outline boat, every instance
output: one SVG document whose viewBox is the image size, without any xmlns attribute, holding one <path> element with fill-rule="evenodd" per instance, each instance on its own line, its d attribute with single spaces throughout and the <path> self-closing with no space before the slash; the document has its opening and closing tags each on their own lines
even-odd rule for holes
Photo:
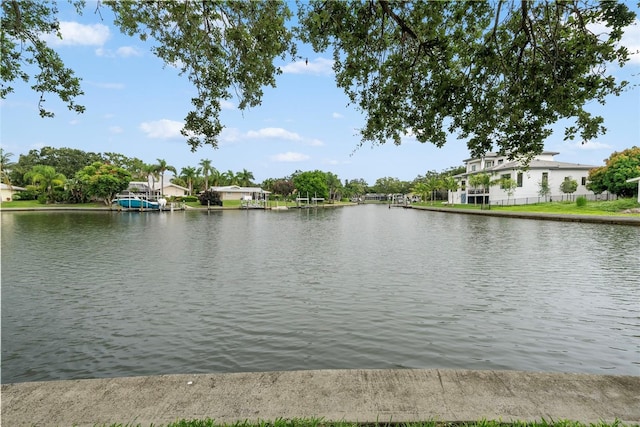
<svg viewBox="0 0 640 427">
<path fill-rule="evenodd" d="M 120 197 L 117 199 L 117 203 L 121 208 L 130 209 L 142 209 L 159 210 L 162 205 L 158 202 L 150 201 L 139 197 L 130 193 L 128 196 Z"/>
</svg>

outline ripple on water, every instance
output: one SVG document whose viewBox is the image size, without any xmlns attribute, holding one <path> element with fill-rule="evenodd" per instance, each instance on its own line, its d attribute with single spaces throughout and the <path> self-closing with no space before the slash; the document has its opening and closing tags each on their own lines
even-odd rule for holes
<svg viewBox="0 0 640 427">
<path fill-rule="evenodd" d="M 2 215 L 2 382 L 160 374 L 338 368 L 440 368 L 507 369 L 627 374 L 637 375 L 640 358 L 640 316 L 640 267 L 636 261 L 640 230 L 634 227 L 549 222 L 454 215 L 372 206 L 276 212 L 239 212 L 151 214 L 56 213 L 52 214 L 12 213 Z"/>
</svg>

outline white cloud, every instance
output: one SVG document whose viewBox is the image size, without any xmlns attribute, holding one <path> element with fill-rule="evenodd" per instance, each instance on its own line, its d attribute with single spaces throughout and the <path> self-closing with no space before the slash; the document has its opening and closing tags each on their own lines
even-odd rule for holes
<svg viewBox="0 0 640 427">
<path fill-rule="evenodd" d="M 634 23 L 630 26 L 625 29 L 625 32 L 620 43 L 624 46 L 629 50 L 630 56 L 630 62 L 636 64 L 640 64 L 640 19 L 636 19 Z"/>
<path fill-rule="evenodd" d="M 124 132 L 123 128 L 119 126 L 111 126 L 108 128 L 110 133 L 115 134 L 119 134 Z"/>
<path fill-rule="evenodd" d="M 343 115 L 336 112 L 335 112 L 331 114 L 334 119 L 342 119 L 344 116 Z"/>
<path fill-rule="evenodd" d="M 632 24 L 624 29 L 624 33 L 619 44 L 626 47 L 628 49 L 630 56 L 629 62 L 635 64 L 640 64 L 640 19 L 636 19 Z M 589 25 L 589 29 L 598 36 L 608 34 L 611 30 L 601 23 L 599 24 L 595 24 Z"/>
<path fill-rule="evenodd" d="M 155 139 L 162 139 L 183 138 L 180 131 L 184 126 L 182 122 L 174 121 L 166 119 L 161 119 L 161 120 L 149 122 L 144 122 L 140 124 L 139 128 L 146 134 L 148 138 Z"/>
<path fill-rule="evenodd" d="M 131 46 L 122 46 L 115 51 L 101 47 L 97 48 L 95 51 L 96 56 L 103 57 L 112 58 L 119 57 L 126 58 L 136 56 L 142 56 L 142 51 L 135 47 Z"/>
<path fill-rule="evenodd" d="M 137 48 L 132 46 L 122 46 L 116 50 L 116 55 L 120 57 L 124 57 L 141 56 L 142 52 Z"/>
<path fill-rule="evenodd" d="M 294 74 L 304 74 L 325 75 L 329 75 L 333 74 L 333 67 L 334 61 L 326 58 L 317 58 L 311 61 L 304 60 L 293 62 L 282 67 L 283 73 Z"/>
<path fill-rule="evenodd" d="M 222 99 L 224 100 L 220 100 L 220 103 L 221 109 L 226 110 L 235 110 L 236 108 L 236 107 L 232 102 Z"/>
<path fill-rule="evenodd" d="M 85 25 L 75 22 L 65 21 L 61 21 L 59 30 L 62 37 L 62 40 L 54 33 L 45 34 L 41 37 L 49 44 L 55 46 L 69 46 L 73 45 L 92 46 L 101 46 L 107 41 L 110 36 L 110 32 L 109 27 L 99 23 L 89 25 Z"/>
<path fill-rule="evenodd" d="M 279 162 L 300 162 L 308 160 L 310 157 L 307 155 L 301 153 L 291 152 L 285 152 L 287 153 L 282 153 L 274 155 L 270 157 L 272 161 Z"/>
<path fill-rule="evenodd" d="M 611 150 L 613 147 L 607 144 L 595 141 L 590 141 L 585 143 L 577 142 L 573 143 L 574 147 L 575 147 L 582 150 Z"/>
<path fill-rule="evenodd" d="M 309 145 L 314 146 L 324 146 L 324 142 L 318 139 L 312 139 L 309 143 Z"/>
<path fill-rule="evenodd" d="M 220 139 L 221 141 L 230 142 L 235 142 L 241 139 L 242 139 L 242 135 L 240 131 L 236 128 L 223 128 L 220 135 Z"/>
<path fill-rule="evenodd" d="M 77 125 L 79 122 L 80 121 L 75 119 L 73 120 L 72 120 L 68 123 L 71 125 Z"/>
<path fill-rule="evenodd" d="M 287 140 L 298 141 L 302 139 L 297 133 L 291 132 L 286 130 L 282 128 L 264 128 L 257 131 L 250 131 L 246 133 L 247 138 L 257 139 L 270 138 L 285 139 Z"/>
</svg>

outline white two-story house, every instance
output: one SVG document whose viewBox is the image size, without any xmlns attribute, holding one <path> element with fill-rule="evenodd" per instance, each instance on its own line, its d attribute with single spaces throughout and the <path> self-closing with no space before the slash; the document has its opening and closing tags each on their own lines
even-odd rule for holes
<svg viewBox="0 0 640 427">
<path fill-rule="evenodd" d="M 484 157 L 465 159 L 466 172 L 454 177 L 458 183 L 458 190 L 449 192 L 449 204 L 482 204 L 484 199 L 484 204 L 526 204 L 547 201 L 572 199 L 580 195 L 594 195 L 586 187 L 589 170 L 598 166 L 554 161 L 553 157 L 559 153 L 546 151 L 532 159 L 525 168 L 523 161 L 513 160 L 509 161 L 507 156 L 494 153 L 487 153 Z M 474 187 L 469 184 L 469 178 L 478 173 L 488 174 L 493 184 L 486 188 Z M 560 190 L 561 183 L 568 177 L 576 181 L 578 185 L 576 191 L 570 195 L 565 194 Z M 502 178 L 510 178 L 516 182 L 517 186 L 511 190 L 502 188 L 498 181 Z M 548 185 L 549 193 L 545 196 L 540 194 L 544 182 Z"/>
</svg>

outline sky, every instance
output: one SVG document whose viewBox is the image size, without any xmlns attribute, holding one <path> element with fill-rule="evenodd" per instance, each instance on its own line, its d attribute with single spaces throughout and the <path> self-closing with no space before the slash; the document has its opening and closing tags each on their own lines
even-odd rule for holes
<svg viewBox="0 0 640 427">
<path fill-rule="evenodd" d="M 71 113 L 53 94 L 47 97 L 46 108 L 55 112 L 55 118 L 40 118 L 38 111 L 39 95 L 21 83 L 0 105 L 0 144 L 5 152 L 13 153 L 12 161 L 18 161 L 19 155 L 45 146 L 74 148 L 89 152 L 116 152 L 151 164 L 162 158 L 179 171 L 185 167 L 196 167 L 201 160 L 210 159 L 214 167 L 222 172 L 252 171 L 257 184 L 269 178 L 282 178 L 296 171 L 320 170 L 336 174 L 341 180 L 362 179 L 372 186 L 378 178 L 391 177 L 409 181 L 432 170 L 439 171 L 462 165 L 469 155 L 466 143 L 452 134 L 443 148 L 420 143 L 410 137 L 405 138 L 399 147 L 391 143 L 375 146 L 366 143 L 359 149 L 358 129 L 364 126 L 364 115 L 348 102 L 346 95 L 335 83 L 330 52 L 316 53 L 308 46 L 300 45 L 298 53 L 310 62 L 277 62 L 283 72 L 277 79 L 277 88 L 265 88 L 261 106 L 240 111 L 233 102 L 223 102 L 222 121 L 225 127 L 216 150 L 207 145 L 193 153 L 180 133 L 194 90 L 186 76 L 179 76 L 175 68 L 167 66 L 150 51 L 150 45 L 134 37 L 124 36 L 113 24 L 113 14 L 107 7 L 101 7 L 101 16 L 95 13 L 97 2 L 88 0 L 82 16 L 60 2 L 60 18 L 63 41 L 52 39 L 53 46 L 65 62 L 82 79 L 83 96 L 76 101 L 87 108 L 84 114 Z M 600 166 L 611 153 L 640 144 L 640 87 L 636 86 L 617 97 L 611 96 L 604 107 L 594 101 L 586 109 L 604 117 L 607 134 L 585 144 L 577 140 L 564 142 L 563 124 L 554 127 L 554 133 L 545 141 L 545 150 L 559 152 L 554 160 Z M 617 78 L 640 83 L 640 53 L 635 53 L 623 69 L 611 64 L 608 69 Z M 622 43 L 632 52 L 640 52 L 640 19 L 627 30 Z"/>
</svg>

